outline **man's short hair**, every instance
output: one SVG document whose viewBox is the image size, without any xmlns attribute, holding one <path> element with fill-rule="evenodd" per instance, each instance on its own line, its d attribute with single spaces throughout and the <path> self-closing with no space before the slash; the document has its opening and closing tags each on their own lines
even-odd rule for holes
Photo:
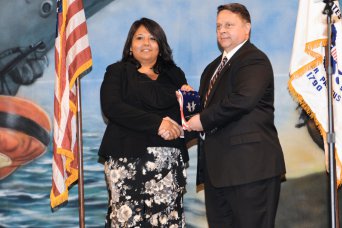
<svg viewBox="0 0 342 228">
<path fill-rule="evenodd" d="M 223 10 L 228 10 L 232 12 L 240 15 L 242 19 L 244 19 L 246 22 L 251 23 L 251 18 L 249 12 L 245 6 L 241 4 L 237 3 L 229 3 L 231 4 L 227 4 L 218 6 L 217 10 L 217 14 L 218 14 Z"/>
</svg>

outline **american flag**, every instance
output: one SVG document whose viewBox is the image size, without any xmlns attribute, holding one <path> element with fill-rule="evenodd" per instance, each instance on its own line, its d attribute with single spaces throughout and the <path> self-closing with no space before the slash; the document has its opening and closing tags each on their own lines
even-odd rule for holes
<svg viewBox="0 0 342 228">
<path fill-rule="evenodd" d="M 91 52 L 88 40 L 86 20 L 83 8 L 83 4 L 82 0 L 57 0 L 57 27 L 55 43 L 55 82 L 54 105 L 54 127 L 53 136 L 52 187 L 50 196 L 51 206 L 53 208 L 60 205 L 68 200 L 68 190 L 74 182 L 78 180 L 78 172 L 77 113 L 79 110 L 77 102 L 76 79 L 82 75 L 90 71 L 92 64 Z"/>
</svg>

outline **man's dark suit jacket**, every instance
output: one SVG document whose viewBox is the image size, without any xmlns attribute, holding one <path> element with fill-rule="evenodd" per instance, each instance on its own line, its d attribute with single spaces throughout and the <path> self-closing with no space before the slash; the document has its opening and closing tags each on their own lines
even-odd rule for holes
<svg viewBox="0 0 342 228">
<path fill-rule="evenodd" d="M 215 187 L 225 187 L 248 183 L 284 174 L 285 166 L 283 154 L 274 123 L 274 77 L 271 64 L 267 56 L 248 41 L 232 56 L 221 72 L 208 98 L 207 105 L 201 113 L 200 118 L 206 136 L 204 141 L 200 141 L 199 150 L 198 179 L 201 183 L 203 167 L 206 166 L 209 173 L 210 180 Z M 202 98 L 202 105 L 211 78 L 223 56 L 219 56 L 206 67 L 202 75 L 199 92 Z M 203 152 L 205 155 L 203 160 Z"/>
</svg>

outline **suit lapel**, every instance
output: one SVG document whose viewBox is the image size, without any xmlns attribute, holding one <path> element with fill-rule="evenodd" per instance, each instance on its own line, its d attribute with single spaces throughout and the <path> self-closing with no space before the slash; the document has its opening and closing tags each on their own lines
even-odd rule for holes
<svg viewBox="0 0 342 228">
<path fill-rule="evenodd" d="M 218 58 L 213 61 L 211 65 L 208 69 L 204 76 L 203 80 L 202 80 L 200 89 L 199 90 L 199 94 L 202 98 L 202 107 L 203 107 L 206 94 L 208 90 L 210 81 L 216 69 L 220 63 L 222 56 L 219 56 Z"/>
<path fill-rule="evenodd" d="M 238 58 L 245 49 L 249 47 L 249 41 L 248 41 L 243 45 L 242 45 L 240 49 L 229 59 L 227 63 L 218 76 L 212 89 L 209 95 L 207 102 L 207 107 L 210 103 L 210 102 L 212 99 L 221 80 L 224 76 L 228 77 L 228 73 L 227 72 L 230 68 L 231 64 Z M 222 57 L 221 55 L 221 57 L 217 63 L 216 66 L 212 71 L 210 76 L 208 81 L 206 81 L 206 87 L 205 94 L 208 89 L 210 80 L 215 71 L 219 64 Z"/>
<path fill-rule="evenodd" d="M 228 70 L 229 70 L 231 63 L 231 61 L 229 60 L 224 67 L 220 73 L 217 77 L 217 78 L 210 93 L 207 101 L 207 105 L 209 104 L 216 91 L 216 87 L 217 88 L 219 84 L 221 79 L 222 79 L 223 75 L 225 75 Z M 209 83 L 208 84 L 209 86 Z"/>
</svg>

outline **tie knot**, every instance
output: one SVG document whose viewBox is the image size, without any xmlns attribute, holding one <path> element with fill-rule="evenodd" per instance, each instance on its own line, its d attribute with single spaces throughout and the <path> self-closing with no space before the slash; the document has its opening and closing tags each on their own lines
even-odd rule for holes
<svg viewBox="0 0 342 228">
<path fill-rule="evenodd" d="M 228 60 L 226 56 L 222 59 L 222 64 L 225 64 Z"/>
</svg>

